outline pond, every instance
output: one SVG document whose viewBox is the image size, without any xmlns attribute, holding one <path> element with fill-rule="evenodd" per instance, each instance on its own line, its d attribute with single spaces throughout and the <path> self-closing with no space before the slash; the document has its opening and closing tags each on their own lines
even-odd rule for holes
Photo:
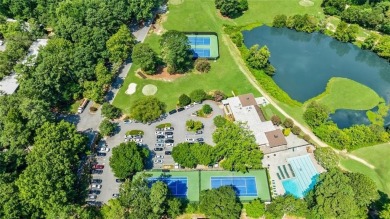
<svg viewBox="0 0 390 219">
<path fill-rule="evenodd" d="M 284 28 L 272 28 L 264 25 L 251 30 L 243 32 L 245 45 L 249 48 L 257 43 L 261 46 L 266 45 L 269 49 L 271 53 L 270 62 L 276 69 L 276 74 L 273 78 L 278 85 L 294 99 L 303 102 L 320 94 L 325 91 L 326 85 L 330 78 L 335 77 L 342 77 L 351 79 L 367 86 L 375 91 L 389 103 L 390 97 L 390 65 L 388 61 L 379 57 L 374 53 L 370 51 L 360 49 L 353 44 L 340 42 L 330 37 L 320 33 L 312 33 L 310 34 Z M 343 118 L 351 118 L 350 124 L 355 124 L 352 120 L 351 115 Z M 337 116 L 332 118 L 337 124 Z"/>
</svg>

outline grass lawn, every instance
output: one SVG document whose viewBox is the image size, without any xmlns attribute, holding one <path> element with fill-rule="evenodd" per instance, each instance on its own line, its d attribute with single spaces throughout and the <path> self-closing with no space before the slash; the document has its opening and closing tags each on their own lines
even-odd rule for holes
<svg viewBox="0 0 390 219">
<path fill-rule="evenodd" d="M 155 96 L 167 104 L 167 110 L 174 109 L 180 95 L 184 93 L 188 94 L 196 89 L 203 89 L 207 92 L 211 90 L 222 90 L 228 95 L 232 95 L 232 90 L 237 94 L 253 93 L 256 96 L 260 96 L 260 93 L 252 87 L 248 80 L 235 63 L 228 49 L 224 44 L 222 37 L 222 24 L 231 22 L 218 17 L 215 9 L 213 0 L 203 1 L 201 5 L 198 0 L 185 0 L 182 4 L 176 5 L 169 5 L 169 12 L 167 21 L 163 25 L 165 29 L 174 29 L 182 31 L 212 31 L 218 33 L 220 58 L 216 61 L 211 61 L 211 70 L 209 73 L 201 74 L 193 72 L 188 73 L 172 82 L 163 81 L 161 80 L 141 79 L 135 75 L 135 70 L 139 68 L 137 65 L 133 65 L 114 101 L 114 105 L 122 109 L 128 115 L 132 103 L 137 99 L 143 96 L 142 91 L 143 86 L 147 84 L 152 84 L 157 86 L 158 90 Z M 146 38 L 145 42 L 150 44 L 156 52 L 159 52 L 158 44 L 159 36 L 155 34 L 151 34 Z M 124 94 L 130 83 L 136 83 L 137 87 L 136 92 L 131 95 Z"/>
<path fill-rule="evenodd" d="M 327 85 L 325 92 L 314 98 L 311 100 L 315 100 L 329 107 L 332 112 L 338 109 L 368 110 L 373 108 L 378 105 L 381 100 L 377 93 L 370 88 L 355 81 L 345 78 L 341 78 L 335 77 L 330 79 Z"/>
<path fill-rule="evenodd" d="M 346 169 L 353 172 L 359 172 L 364 174 L 368 176 L 376 182 L 378 189 L 390 195 L 390 171 L 389 166 L 388 157 L 390 157 L 390 143 L 385 143 L 387 144 L 382 144 L 374 146 L 362 148 L 354 151 L 351 153 L 365 160 L 376 167 L 375 169 L 371 169 L 363 164 L 359 162 L 349 159 L 341 159 L 341 165 Z"/>
<path fill-rule="evenodd" d="M 272 0 L 248 0 L 249 6 L 249 10 L 244 13 L 244 15 L 234 20 L 238 25 L 243 25 L 260 22 L 267 24 L 271 24 L 275 15 L 284 14 L 288 16 L 298 14 L 305 14 L 305 13 L 317 16 L 323 19 L 324 15 L 320 6 L 322 1 L 323 0 L 311 0 L 314 2 L 314 6 L 305 7 L 300 5 L 298 0 L 280 0 L 276 1 Z"/>
<path fill-rule="evenodd" d="M 279 119 L 280 117 L 283 122 L 285 118 L 285 116 L 278 111 L 272 104 L 269 104 L 263 107 L 261 107 L 262 111 L 264 115 L 267 120 L 270 120 L 273 115 L 275 115 L 279 116 Z"/>
</svg>

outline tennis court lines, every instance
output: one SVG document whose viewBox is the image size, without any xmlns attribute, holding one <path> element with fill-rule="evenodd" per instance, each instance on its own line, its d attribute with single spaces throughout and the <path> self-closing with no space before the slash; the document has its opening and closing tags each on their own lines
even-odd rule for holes
<svg viewBox="0 0 390 219">
<path fill-rule="evenodd" d="M 195 57 L 210 57 L 210 49 L 203 49 L 195 48 L 197 49 L 192 49 L 193 52 Z"/>
<path fill-rule="evenodd" d="M 257 192 L 256 181 L 255 177 L 211 177 L 210 180 L 211 188 L 217 188 L 221 186 L 233 186 L 236 190 L 237 195 L 240 196 L 258 196 Z"/>
<path fill-rule="evenodd" d="M 190 42 L 190 44 L 195 46 L 200 45 L 210 45 L 210 38 L 208 37 L 188 37 L 188 39 Z"/>
<path fill-rule="evenodd" d="M 188 181 L 187 177 L 173 177 L 165 178 L 161 177 L 159 178 L 150 178 L 148 179 L 151 184 L 152 184 L 158 181 L 164 182 L 167 185 L 173 196 L 180 197 L 187 197 Z"/>
</svg>

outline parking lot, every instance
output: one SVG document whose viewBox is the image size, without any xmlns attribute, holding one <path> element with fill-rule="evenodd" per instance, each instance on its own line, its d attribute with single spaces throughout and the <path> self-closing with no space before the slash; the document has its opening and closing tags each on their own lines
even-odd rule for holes
<svg viewBox="0 0 390 219">
<path fill-rule="evenodd" d="M 203 138 L 203 141 L 208 144 L 213 145 L 212 134 L 216 128 L 213 123 L 213 118 L 218 115 L 223 115 L 223 110 L 214 101 L 205 101 L 205 102 L 179 112 L 169 115 L 161 121 L 152 124 L 132 123 L 119 122 L 119 133 L 105 140 L 105 142 L 110 150 L 106 152 L 106 156 L 98 157 L 96 158 L 98 163 L 104 165 L 103 173 L 99 174 L 92 174 L 93 179 L 102 179 L 100 193 L 98 194 L 96 200 L 105 203 L 114 196 L 112 195 L 119 193 L 119 189 L 120 183 L 117 183 L 115 178 L 109 165 L 109 157 L 111 157 L 112 152 L 112 148 L 125 141 L 126 132 L 132 130 L 141 130 L 145 133 L 142 137 L 142 144 L 150 150 L 151 154 L 147 165 L 147 169 L 157 169 L 165 167 L 174 168 L 174 162 L 171 155 L 166 154 L 166 151 L 171 151 L 173 147 L 179 143 L 185 142 L 187 138 L 194 139 Z M 202 122 L 204 127 L 201 134 L 186 131 L 186 121 L 191 119 Z M 213 108 L 213 112 L 211 118 L 204 118 L 193 116 L 192 114 L 201 109 L 203 104 L 208 104 Z M 166 123 L 170 123 L 174 130 L 156 130 L 156 126 Z M 173 143 L 166 143 L 167 138 L 173 140 Z M 155 147 L 162 148 L 162 151 L 154 151 Z M 157 139 L 162 139 L 160 144 Z M 156 136 L 164 136 L 158 138 Z"/>
</svg>

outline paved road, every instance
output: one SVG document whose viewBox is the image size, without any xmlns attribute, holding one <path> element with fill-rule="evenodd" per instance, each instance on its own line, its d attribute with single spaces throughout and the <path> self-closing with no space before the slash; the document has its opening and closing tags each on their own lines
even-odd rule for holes
<svg viewBox="0 0 390 219">
<path fill-rule="evenodd" d="M 204 103 L 171 115 L 159 122 L 150 125 L 139 123 L 134 123 L 126 124 L 122 121 L 118 123 L 120 129 L 117 134 L 107 139 L 106 142 L 111 150 L 108 152 L 106 157 L 98 158 L 98 162 L 105 165 L 104 172 L 100 175 L 93 175 L 93 178 L 102 179 L 102 186 L 101 193 L 98 197 L 97 200 L 105 203 L 112 198 L 112 194 L 119 192 L 119 184 L 115 182 L 115 178 L 109 164 L 109 158 L 111 155 L 112 148 L 124 142 L 126 132 L 132 130 L 140 130 L 144 131 L 143 142 L 142 142 L 151 152 L 148 163 L 147 168 L 153 169 L 158 169 L 163 167 L 163 165 L 174 165 L 174 161 L 170 155 L 165 155 L 165 151 L 172 150 L 172 148 L 165 148 L 165 150 L 161 152 L 154 152 L 156 140 L 155 129 L 157 125 L 165 123 L 171 123 L 174 128 L 174 145 L 181 142 L 185 142 L 187 136 L 194 138 L 204 138 L 206 143 L 213 145 L 212 134 L 216 128 L 213 123 L 213 118 L 218 115 L 223 115 L 223 111 L 214 101 L 205 101 Z M 194 133 L 187 132 L 185 126 L 185 122 L 190 119 L 201 121 L 204 125 L 203 134 L 197 135 Z M 191 114 L 202 108 L 202 104 L 208 104 L 213 108 L 213 112 L 211 118 L 203 118 L 191 116 Z M 163 155 L 163 164 L 154 164 L 154 155 Z"/>
</svg>

